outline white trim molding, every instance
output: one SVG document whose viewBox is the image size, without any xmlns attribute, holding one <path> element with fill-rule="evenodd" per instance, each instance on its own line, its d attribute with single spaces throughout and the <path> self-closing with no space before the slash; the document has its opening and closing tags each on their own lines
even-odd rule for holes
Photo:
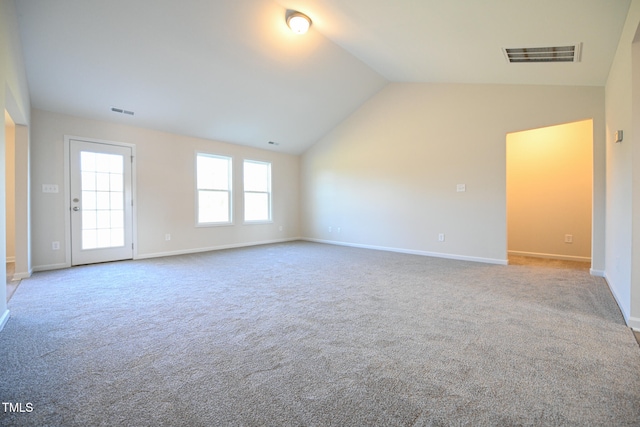
<svg viewBox="0 0 640 427">
<path fill-rule="evenodd" d="M 34 272 L 45 271 L 68 268 L 72 267 L 70 263 L 60 263 L 56 264 L 50 264 L 46 265 L 34 266 L 33 269 Z"/>
<path fill-rule="evenodd" d="M 138 260 L 147 259 L 170 256 L 190 254 L 211 251 L 238 248 L 288 242 L 302 240 L 298 237 L 293 238 L 280 239 L 272 240 L 251 242 L 216 246 L 199 248 L 195 248 L 172 251 L 141 254 L 134 254 L 134 260 Z M 33 271 L 35 272 L 62 269 L 71 267 L 71 263 L 61 263 L 57 264 L 34 266 Z"/>
<path fill-rule="evenodd" d="M 181 250 L 162 252 L 143 254 L 138 254 L 134 259 L 138 260 L 170 256 L 190 254 L 213 251 L 219 250 L 230 249 L 263 245 L 302 240 L 296 236 L 295 238 L 278 239 L 272 240 L 252 242 L 223 245 L 208 247 L 187 249 Z"/>
<path fill-rule="evenodd" d="M 22 272 L 14 273 L 13 278 L 13 280 L 20 280 L 30 278 L 33 273 L 33 270 L 31 270 L 27 272 Z"/>
<path fill-rule="evenodd" d="M 502 265 L 508 265 L 508 260 L 459 255 L 453 254 L 433 252 L 381 246 L 358 244 L 345 242 L 311 238 L 300 238 L 303 240 L 312 242 L 343 246 L 392 252 L 416 255 L 441 258 L 449 259 L 484 263 Z"/>
<path fill-rule="evenodd" d="M 519 251 L 513 251 L 509 250 L 508 253 L 510 255 L 519 256 L 523 256 L 539 258 L 556 259 L 561 260 L 572 261 L 587 262 L 591 262 L 591 257 L 586 257 L 566 255 L 553 254 L 539 253 Z"/>
<path fill-rule="evenodd" d="M 2 315 L 2 317 L 0 317 L 0 330 L 1 332 L 8 321 L 8 320 L 10 316 L 10 311 L 7 309 Z"/>
<path fill-rule="evenodd" d="M 632 328 L 634 330 L 640 332 L 640 318 L 634 317 L 629 317 L 628 322 L 628 326 Z"/>
<path fill-rule="evenodd" d="M 616 303 L 620 310 L 624 320 L 627 325 L 631 327 L 631 318 L 629 314 L 624 308 L 618 295 L 616 292 L 615 288 L 611 286 L 610 282 L 605 272 L 602 277 L 603 277 L 610 291 L 613 296 Z M 637 327 L 640 327 L 640 322 Z"/>
</svg>

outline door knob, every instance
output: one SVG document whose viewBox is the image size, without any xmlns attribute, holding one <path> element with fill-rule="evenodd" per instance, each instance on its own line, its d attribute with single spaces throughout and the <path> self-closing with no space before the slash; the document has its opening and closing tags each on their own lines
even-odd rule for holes
<svg viewBox="0 0 640 427">
<path fill-rule="evenodd" d="M 75 206 L 74 208 L 73 206 L 73 211 L 78 211 L 81 209 L 77 206 Z"/>
</svg>

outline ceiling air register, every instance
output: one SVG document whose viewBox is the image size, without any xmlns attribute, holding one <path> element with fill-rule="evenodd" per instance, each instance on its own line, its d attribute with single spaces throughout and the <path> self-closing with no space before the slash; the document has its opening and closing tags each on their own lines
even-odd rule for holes
<svg viewBox="0 0 640 427">
<path fill-rule="evenodd" d="M 506 48 L 502 49 L 509 63 L 561 62 L 579 62 L 581 54 L 581 44 L 570 45 L 547 47 Z"/>
</svg>

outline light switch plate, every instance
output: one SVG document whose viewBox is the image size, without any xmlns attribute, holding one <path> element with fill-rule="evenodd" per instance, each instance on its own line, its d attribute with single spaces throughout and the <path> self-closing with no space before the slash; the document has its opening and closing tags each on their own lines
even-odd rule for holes
<svg viewBox="0 0 640 427">
<path fill-rule="evenodd" d="M 465 192 L 466 190 L 466 185 L 464 184 L 457 184 L 457 188 L 456 186 L 457 192 Z"/>
<path fill-rule="evenodd" d="M 54 184 L 42 184 L 42 192 L 45 193 L 57 193 L 59 192 L 58 185 Z"/>
<path fill-rule="evenodd" d="M 615 142 L 618 143 L 622 142 L 623 140 L 623 130 L 619 130 L 615 132 Z"/>
</svg>

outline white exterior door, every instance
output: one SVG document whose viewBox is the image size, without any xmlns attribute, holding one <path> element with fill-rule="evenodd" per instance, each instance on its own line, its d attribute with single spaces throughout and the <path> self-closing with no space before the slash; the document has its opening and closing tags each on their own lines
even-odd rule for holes
<svg viewBox="0 0 640 427">
<path fill-rule="evenodd" d="M 128 259 L 133 259 L 133 243 L 132 232 L 133 220 L 132 197 L 132 147 L 82 141 L 73 139 L 69 141 L 70 169 L 71 249 L 71 265 L 78 265 Z"/>
</svg>

